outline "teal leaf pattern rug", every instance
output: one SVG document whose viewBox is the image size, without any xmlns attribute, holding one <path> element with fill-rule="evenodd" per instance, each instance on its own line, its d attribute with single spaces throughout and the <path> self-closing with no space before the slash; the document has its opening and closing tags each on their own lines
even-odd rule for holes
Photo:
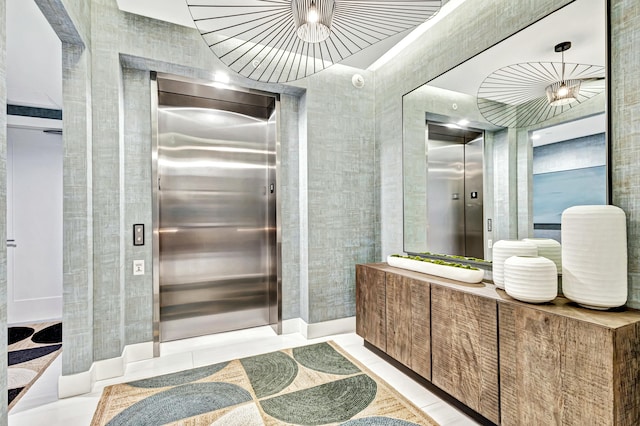
<svg viewBox="0 0 640 426">
<path fill-rule="evenodd" d="M 168 425 L 211 426 L 336 425 L 388 426 L 437 425 L 432 419 L 388 385 L 350 357 L 333 341 L 274 352 L 112 386 L 105 388 L 92 422 L 92 426 L 145 426 Z"/>
</svg>

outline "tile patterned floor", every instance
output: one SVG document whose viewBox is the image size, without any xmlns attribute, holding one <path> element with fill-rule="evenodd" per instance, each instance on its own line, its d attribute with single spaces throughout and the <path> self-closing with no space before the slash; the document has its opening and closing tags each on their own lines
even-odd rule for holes
<svg viewBox="0 0 640 426">
<path fill-rule="evenodd" d="M 277 336 L 269 326 L 166 343 L 161 344 L 161 357 L 132 363 L 127 366 L 124 376 L 97 382 L 91 393 L 61 400 L 57 400 L 57 380 L 61 370 L 61 357 L 58 357 L 24 397 L 18 402 L 9 415 L 9 426 L 57 425 L 72 426 L 89 425 L 104 387 L 109 385 L 173 372 L 227 360 L 249 356 L 329 340 L 333 340 L 376 374 L 389 383 L 443 426 L 475 425 L 477 423 L 411 379 L 364 347 L 362 339 L 353 333 L 329 336 L 317 339 L 308 340 L 298 333 Z"/>
</svg>

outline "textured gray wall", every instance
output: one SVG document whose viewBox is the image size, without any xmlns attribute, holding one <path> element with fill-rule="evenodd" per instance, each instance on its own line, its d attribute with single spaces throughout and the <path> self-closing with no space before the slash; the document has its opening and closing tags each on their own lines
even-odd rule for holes
<svg viewBox="0 0 640 426">
<path fill-rule="evenodd" d="M 374 148 L 374 81 L 372 72 L 361 72 L 365 79 L 365 88 L 357 89 L 350 83 L 354 71 L 350 68 L 335 65 L 326 72 L 319 73 L 308 80 L 306 100 L 307 120 L 308 240 L 305 248 L 308 253 L 308 305 L 309 313 L 308 322 L 315 323 L 355 315 L 355 263 L 373 261 L 375 253 L 374 197 L 373 191 L 375 167 Z"/>
<path fill-rule="evenodd" d="M 124 146 L 123 150 L 124 190 L 124 228 L 121 235 L 125 251 L 125 259 L 130 261 L 124 264 L 125 303 L 124 308 L 124 344 L 129 344 L 152 341 L 153 337 L 149 325 L 152 321 L 152 306 L 153 300 L 151 296 L 153 282 L 152 277 L 152 253 L 149 249 L 152 238 L 152 201 L 151 187 L 152 183 L 150 132 L 151 124 L 151 116 L 146 114 L 124 114 Z M 146 111 L 150 104 L 150 75 L 149 71 L 124 68 L 123 73 L 124 111 Z M 145 246 L 133 246 L 133 224 L 145 224 Z M 145 274 L 136 276 L 132 275 L 132 259 L 145 261 Z"/>
<path fill-rule="evenodd" d="M 612 203 L 622 208 L 627 215 L 629 274 L 629 305 L 635 308 L 640 308 L 640 166 L 640 147 L 638 143 L 640 139 L 640 47 L 640 8 L 637 0 L 610 0 L 611 14 L 611 64 L 610 68 L 611 102 L 609 109 L 612 119 L 612 125 L 610 142 L 612 150 L 611 168 L 612 172 Z"/>
<path fill-rule="evenodd" d="M 63 337 L 66 346 L 74 348 L 63 357 L 63 374 L 89 370 L 93 357 L 93 255 L 92 162 L 91 103 L 89 75 L 91 70 L 89 50 L 78 45 L 64 42 L 62 46 L 63 88 L 63 107 L 64 111 L 63 128 L 64 157 L 63 162 Z"/>
<path fill-rule="evenodd" d="M 121 158 L 123 151 L 123 136 L 122 131 L 123 119 L 120 106 L 123 94 L 120 64 L 115 42 L 120 34 L 118 19 L 109 19 L 118 5 L 110 0 L 97 0 L 92 3 L 91 42 L 92 67 L 91 74 L 93 153 L 92 157 L 93 189 L 93 297 L 94 359 L 102 359 L 120 356 L 124 345 L 124 333 L 123 272 L 125 259 L 123 255 L 123 206 L 122 199 L 124 192 L 122 184 L 124 170 Z"/>
<path fill-rule="evenodd" d="M 2 107 L 0 111 L 0 241 L 6 241 L 6 150 L 7 146 L 6 129 L 6 87 L 6 24 L 0 27 L 0 103 Z M 0 248 L 0 363 L 2 367 L 0 377 L 0 388 L 3 392 L 0 396 L 0 424 L 7 425 L 7 369 L 7 278 L 6 245 L 2 244 Z M 6 2 L 2 0 L 0 4 L 0 22 L 6 22 Z"/>
<path fill-rule="evenodd" d="M 300 217 L 298 213 L 300 194 L 299 181 L 300 159 L 298 142 L 300 138 L 298 125 L 300 102 L 299 97 L 283 94 L 281 98 L 280 107 L 281 114 L 280 119 L 280 175 L 278 179 L 278 187 L 279 199 L 281 204 L 280 217 L 282 241 L 282 293 L 287 296 L 282 299 L 282 320 L 300 318 L 300 255 Z"/>
</svg>

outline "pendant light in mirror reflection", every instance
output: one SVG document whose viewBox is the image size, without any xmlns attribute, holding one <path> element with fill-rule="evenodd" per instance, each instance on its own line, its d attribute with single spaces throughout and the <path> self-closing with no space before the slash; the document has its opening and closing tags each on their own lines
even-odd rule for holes
<svg viewBox="0 0 640 426">
<path fill-rule="evenodd" d="M 392 36 L 407 33 L 436 14 L 442 6 L 443 0 L 383 1 L 333 0 L 186 0 L 195 24 L 210 49 L 225 65 L 238 74 L 257 81 L 279 83 L 297 80 L 318 72 Z"/>
<path fill-rule="evenodd" d="M 605 67 L 600 65 L 564 63 L 564 52 L 571 48 L 571 42 L 567 41 L 554 45 L 554 51 L 562 54 L 560 62 L 534 62 L 520 63 L 501 68 L 491 74 L 483 81 L 478 90 L 477 102 L 480 112 L 487 121 L 502 127 L 524 127 L 537 124 L 559 115 L 605 91 Z"/>
</svg>

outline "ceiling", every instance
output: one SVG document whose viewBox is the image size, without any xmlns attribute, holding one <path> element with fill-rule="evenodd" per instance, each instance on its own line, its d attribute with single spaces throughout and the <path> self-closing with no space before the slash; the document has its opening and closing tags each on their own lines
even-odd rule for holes
<svg viewBox="0 0 640 426">
<path fill-rule="evenodd" d="M 62 109 L 62 92 L 61 43 L 33 0 L 6 0 L 7 62 L 7 100 L 9 104 L 58 109 Z M 120 10 L 174 23 L 178 25 L 195 28 L 185 0 L 116 0 Z M 342 64 L 362 69 L 367 68 L 400 42 L 408 35 L 415 37 L 446 15 L 464 0 L 449 0 L 435 18 L 422 25 L 413 34 L 409 31 L 395 35 L 355 54 L 343 61 Z"/>
<path fill-rule="evenodd" d="M 431 82 L 439 87 L 475 94 L 484 77 L 502 66 L 534 60 L 558 61 L 557 53 L 553 53 L 553 47 L 558 41 L 571 40 L 574 46 L 565 54 L 566 62 L 605 64 L 604 50 L 605 30 L 603 14 L 605 3 L 601 0 L 579 0 L 547 18 L 542 20 Z M 62 104 L 61 43 L 33 0 L 6 0 L 7 16 L 7 102 L 14 104 L 60 109 Z M 409 34 L 403 33 L 390 38 L 352 56 L 341 63 L 363 69 L 377 67 L 374 62 L 390 50 L 397 50 L 445 16 L 465 0 L 450 0 L 435 17 Z M 185 0 L 116 0 L 122 10 L 194 28 Z M 593 12 L 601 9 L 602 14 Z M 599 43 L 601 47 L 592 48 Z"/>
<path fill-rule="evenodd" d="M 119 8 L 123 11 L 173 23 L 187 27 L 196 28 L 185 0 L 116 0 Z M 397 44 L 409 34 L 413 31 L 411 29 L 392 36 L 354 54 L 340 62 L 341 64 L 361 69 L 367 69 L 383 55 Z M 436 16 L 451 10 L 464 1 L 451 1 L 445 0 L 443 8 Z M 253 4 L 262 0 L 241 0 L 245 4 Z M 204 0 L 202 4 L 209 4 L 211 1 Z M 228 0 L 234 2 L 239 2 L 240 0 Z"/>
</svg>

